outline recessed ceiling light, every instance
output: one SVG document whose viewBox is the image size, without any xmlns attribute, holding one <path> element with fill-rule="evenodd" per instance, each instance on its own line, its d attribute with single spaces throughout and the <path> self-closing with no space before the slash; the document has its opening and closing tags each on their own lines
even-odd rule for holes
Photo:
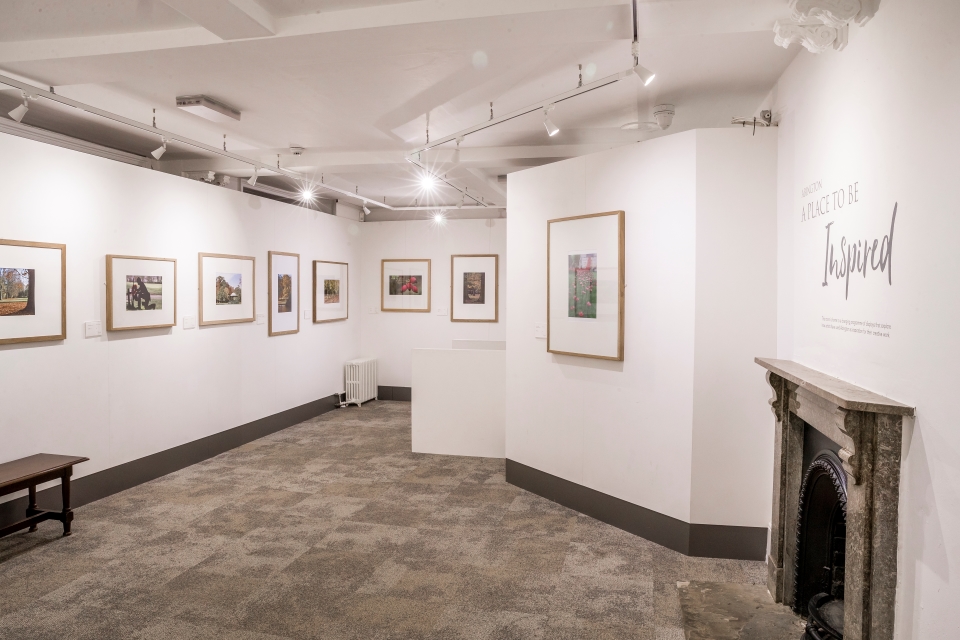
<svg viewBox="0 0 960 640">
<path fill-rule="evenodd" d="M 222 123 L 234 120 L 239 121 L 241 118 L 241 112 L 218 101 L 203 95 L 193 95 L 189 96 L 177 96 L 176 101 L 177 107 L 209 120 Z"/>
</svg>

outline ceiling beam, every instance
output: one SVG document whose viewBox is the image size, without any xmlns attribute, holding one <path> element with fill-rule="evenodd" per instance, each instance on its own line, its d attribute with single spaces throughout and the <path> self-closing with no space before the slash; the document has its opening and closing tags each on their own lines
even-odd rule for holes
<svg viewBox="0 0 960 640">
<path fill-rule="evenodd" d="M 230 40 L 273 36 L 277 32 L 273 16 L 254 0 L 162 0 L 162 2 L 195 22 L 223 40 Z"/>
</svg>

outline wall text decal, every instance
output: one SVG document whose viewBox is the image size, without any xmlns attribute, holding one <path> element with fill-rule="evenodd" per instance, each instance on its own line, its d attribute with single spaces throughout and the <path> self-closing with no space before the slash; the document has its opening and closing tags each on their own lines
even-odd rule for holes
<svg viewBox="0 0 960 640">
<path fill-rule="evenodd" d="M 892 260 L 893 240 L 897 209 L 897 203 L 895 203 L 891 219 L 889 234 L 880 239 L 850 241 L 845 236 L 841 237 L 839 245 L 839 258 L 835 258 L 835 245 L 831 243 L 831 228 L 835 222 L 831 222 L 826 225 L 826 251 L 825 256 L 823 286 L 828 286 L 830 275 L 838 280 L 845 277 L 845 299 L 849 299 L 849 290 L 851 275 L 856 272 L 866 278 L 868 270 L 886 272 L 888 284 L 892 286 Z"/>
</svg>

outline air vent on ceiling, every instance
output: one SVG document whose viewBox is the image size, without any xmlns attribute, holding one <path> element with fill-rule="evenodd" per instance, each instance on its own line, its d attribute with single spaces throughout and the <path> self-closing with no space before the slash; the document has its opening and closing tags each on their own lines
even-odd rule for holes
<svg viewBox="0 0 960 640">
<path fill-rule="evenodd" d="M 241 112 L 218 101 L 203 95 L 193 95 L 191 96 L 177 96 L 176 101 L 177 107 L 209 120 L 216 122 L 227 122 L 241 119 Z"/>
</svg>

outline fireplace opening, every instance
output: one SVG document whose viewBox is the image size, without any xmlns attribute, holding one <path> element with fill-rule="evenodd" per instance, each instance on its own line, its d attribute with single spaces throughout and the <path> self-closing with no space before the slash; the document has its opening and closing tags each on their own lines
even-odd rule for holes
<svg viewBox="0 0 960 640">
<path fill-rule="evenodd" d="M 806 469 L 801 489 L 799 505 L 794 593 L 794 610 L 801 615 L 809 615 L 805 638 L 812 640 L 842 640 L 847 496 L 846 476 L 840 460 L 834 452 L 828 450 L 818 453 Z"/>
</svg>

